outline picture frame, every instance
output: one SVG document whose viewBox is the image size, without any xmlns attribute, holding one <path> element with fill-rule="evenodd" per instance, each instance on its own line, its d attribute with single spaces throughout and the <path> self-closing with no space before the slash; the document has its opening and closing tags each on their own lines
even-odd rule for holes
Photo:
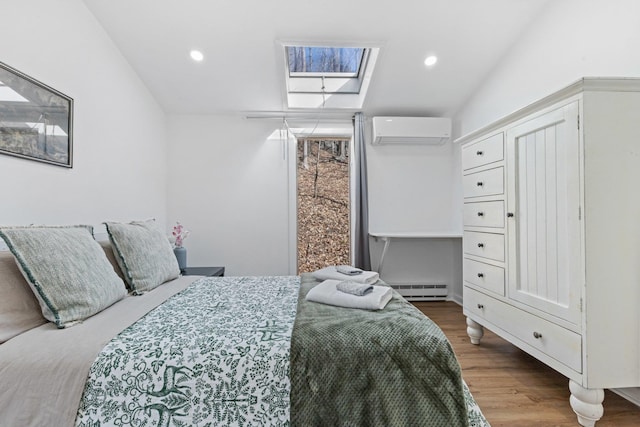
<svg viewBox="0 0 640 427">
<path fill-rule="evenodd" d="M 0 154 L 8 155 L 69 168 L 73 167 L 73 145 L 72 141 L 73 109 L 73 99 L 41 82 L 1 62 L 0 63 Z"/>
</svg>

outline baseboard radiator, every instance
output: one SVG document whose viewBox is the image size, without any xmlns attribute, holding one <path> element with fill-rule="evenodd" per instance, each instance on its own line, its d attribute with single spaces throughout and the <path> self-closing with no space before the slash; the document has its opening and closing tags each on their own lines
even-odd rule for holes
<svg viewBox="0 0 640 427">
<path fill-rule="evenodd" d="M 448 288 L 447 284 L 434 284 L 412 283 L 399 283 L 390 285 L 409 301 L 429 301 L 446 300 L 448 293 Z"/>
</svg>

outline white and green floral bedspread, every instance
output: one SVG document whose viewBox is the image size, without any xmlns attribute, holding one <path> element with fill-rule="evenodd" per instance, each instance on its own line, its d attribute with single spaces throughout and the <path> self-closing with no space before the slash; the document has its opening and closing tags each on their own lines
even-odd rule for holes
<svg viewBox="0 0 640 427">
<path fill-rule="evenodd" d="M 232 426 L 290 426 L 290 347 L 300 284 L 300 277 L 241 277 L 203 278 L 165 302 L 116 336 L 101 352 L 91 367 L 77 415 L 76 427 L 129 426 L 141 427 Z M 490 427 L 464 383 L 465 398 L 470 427 Z"/>
<path fill-rule="evenodd" d="M 114 338 L 103 350 L 92 366 L 76 420 L 76 426 L 95 427 L 109 425 L 138 426 L 289 425 L 289 355 L 291 334 L 295 316 L 300 277 L 235 277 L 230 278 L 202 278 L 179 294 L 171 298 Z"/>
</svg>

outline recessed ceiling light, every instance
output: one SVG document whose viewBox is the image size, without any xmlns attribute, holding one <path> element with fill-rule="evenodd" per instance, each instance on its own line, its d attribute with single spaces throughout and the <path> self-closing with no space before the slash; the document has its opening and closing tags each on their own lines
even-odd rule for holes
<svg viewBox="0 0 640 427">
<path fill-rule="evenodd" d="M 203 60 L 204 58 L 204 56 L 202 52 L 198 50 L 191 50 L 190 55 L 193 60 L 199 62 Z"/>
<path fill-rule="evenodd" d="M 438 60 L 437 56 L 433 55 L 429 55 L 424 61 L 424 64 L 428 67 L 434 66 L 437 62 Z"/>
</svg>

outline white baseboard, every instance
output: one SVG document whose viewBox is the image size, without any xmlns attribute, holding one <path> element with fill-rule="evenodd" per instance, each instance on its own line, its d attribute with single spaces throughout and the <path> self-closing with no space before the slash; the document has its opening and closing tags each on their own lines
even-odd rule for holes
<svg viewBox="0 0 640 427">
<path fill-rule="evenodd" d="M 453 294 L 454 295 L 450 295 L 447 297 L 447 301 L 451 301 L 456 303 L 461 306 L 463 306 L 462 296 Z"/>
</svg>

